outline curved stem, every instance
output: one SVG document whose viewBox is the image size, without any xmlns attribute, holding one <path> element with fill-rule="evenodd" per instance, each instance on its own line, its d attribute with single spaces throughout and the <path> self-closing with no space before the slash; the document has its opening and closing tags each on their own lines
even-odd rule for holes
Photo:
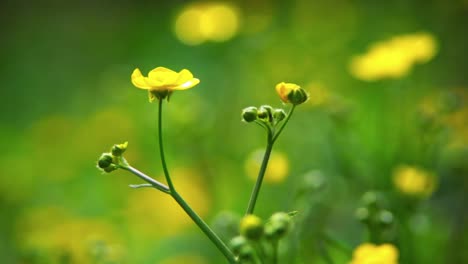
<svg viewBox="0 0 468 264">
<path fill-rule="evenodd" d="M 293 105 L 290 110 L 288 114 L 287 115 L 286 119 L 282 124 L 279 130 L 277 131 L 273 137 L 272 141 L 275 142 L 276 140 L 279 136 L 286 125 L 289 121 L 295 109 L 296 105 Z"/>
<path fill-rule="evenodd" d="M 280 241 L 276 240 L 272 242 L 272 250 L 273 248 L 272 257 L 272 264 L 277 264 L 278 262 L 278 248 L 279 242 Z"/>
<path fill-rule="evenodd" d="M 162 136 L 162 111 L 163 99 L 159 99 L 158 112 L 158 134 L 159 144 L 160 156 L 163 169 L 166 180 L 168 184 L 170 190 L 173 191 L 175 190 L 166 165 L 164 150 Z"/>
<path fill-rule="evenodd" d="M 248 206 L 246 213 L 246 215 L 253 214 L 253 213 L 258 196 L 262 183 L 266 170 L 270 156 L 273 146 L 274 141 L 273 140 L 273 136 L 271 132 L 272 131 L 268 131 L 267 141 L 267 145 L 261 166 L 259 172 L 256 183 L 252 192 L 250 198 Z"/>
<path fill-rule="evenodd" d="M 162 106 L 163 100 L 159 98 L 158 129 L 158 134 L 160 151 L 161 161 L 163 169 L 164 174 L 168 183 L 169 187 L 170 194 L 173 198 L 182 208 L 187 214 L 203 232 L 221 252 L 231 264 L 235 264 L 238 263 L 234 255 L 226 245 L 189 205 L 175 189 L 169 174 L 165 159 L 162 137 Z"/>
</svg>

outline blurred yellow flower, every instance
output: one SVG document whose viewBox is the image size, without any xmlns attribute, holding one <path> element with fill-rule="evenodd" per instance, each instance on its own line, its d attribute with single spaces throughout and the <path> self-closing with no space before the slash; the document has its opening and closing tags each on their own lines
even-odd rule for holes
<svg viewBox="0 0 468 264">
<path fill-rule="evenodd" d="M 200 82 L 199 79 L 193 77 L 193 74 L 188 70 L 184 69 L 178 73 L 174 71 L 164 67 L 157 67 L 149 72 L 148 77 L 143 76 L 140 70 L 137 68 L 134 70 L 131 76 L 131 80 L 134 86 L 138 88 L 148 90 L 150 102 L 151 102 L 156 98 L 163 99 L 171 95 L 172 92 L 176 90 L 184 90 L 192 88 Z"/>
<path fill-rule="evenodd" d="M 289 169 L 289 162 L 287 158 L 282 152 L 272 151 L 265 175 L 264 182 L 274 184 L 280 183 L 284 181 L 288 175 Z M 263 159 L 264 151 L 263 149 L 259 149 L 252 152 L 248 157 L 245 163 L 245 169 L 248 176 L 251 180 L 256 180 Z"/>
<path fill-rule="evenodd" d="M 97 258 L 107 261 L 121 262 L 125 257 L 124 249 L 117 234 L 111 225 L 104 220 L 96 219 L 87 219 L 72 217 L 63 209 L 54 207 L 45 207 L 31 210 L 27 212 L 21 217 L 17 223 L 17 230 L 18 240 L 22 249 L 27 251 L 34 250 L 47 253 L 47 256 L 51 258 L 58 258 L 61 256 L 66 256 L 70 258 L 73 263 L 94 263 Z M 58 262 L 50 260 L 46 263 L 58 263 Z"/>
<path fill-rule="evenodd" d="M 427 62 L 434 57 L 437 52 L 437 44 L 434 36 L 428 33 L 415 33 L 413 34 L 407 34 L 394 37 L 389 40 L 373 44 L 365 54 L 356 56 L 352 59 L 349 67 L 352 75 L 359 79 L 367 81 L 373 81 L 388 78 L 399 78 L 408 74 L 414 64 Z"/>
<path fill-rule="evenodd" d="M 285 103 L 290 103 L 296 105 L 301 104 L 308 100 L 308 96 L 307 92 L 298 85 L 293 83 L 289 83 L 281 82 L 276 85 L 276 90 L 281 100 Z"/>
<path fill-rule="evenodd" d="M 182 263 L 191 264 L 207 264 L 209 263 L 208 260 L 201 256 L 195 255 L 184 255 L 180 256 L 181 255 L 173 257 L 172 257 L 164 259 L 162 262 L 158 262 L 158 264 L 178 264 Z"/>
<path fill-rule="evenodd" d="M 354 250 L 353 254 L 353 258 L 349 264 L 398 264 L 398 257 L 399 253 L 397 248 L 391 244 L 384 244 L 380 245 L 380 246 L 368 243 L 364 243 L 359 246 Z"/>
<path fill-rule="evenodd" d="M 240 22 L 240 16 L 238 10 L 232 5 L 224 3 L 207 3 L 189 5 L 177 17 L 175 25 L 175 32 L 180 41 L 188 45 L 198 45 L 209 40 L 219 42 L 226 41 L 232 38 L 237 33 Z"/>
<path fill-rule="evenodd" d="M 428 172 L 420 168 L 406 165 L 403 165 L 396 168 L 393 175 L 393 182 L 396 188 L 401 192 L 408 195 L 415 196 L 429 196 L 434 191 L 435 187 L 435 180 L 433 176 Z"/>
</svg>

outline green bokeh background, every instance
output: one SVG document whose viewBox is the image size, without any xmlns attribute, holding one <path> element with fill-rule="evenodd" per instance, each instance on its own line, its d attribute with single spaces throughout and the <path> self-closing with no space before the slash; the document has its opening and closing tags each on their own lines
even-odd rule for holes
<svg viewBox="0 0 468 264">
<path fill-rule="evenodd" d="M 94 167 L 97 157 L 115 143 L 129 141 L 128 160 L 137 168 L 162 180 L 156 138 L 156 104 L 148 103 L 146 92 L 134 88 L 130 81 L 130 74 L 136 66 L 145 73 L 158 65 L 177 70 L 189 68 L 202 83 L 188 91 L 175 93 L 165 108 L 165 137 L 168 163 L 171 168 L 189 169 L 196 175 L 208 208 L 203 216 L 212 224 L 222 211 L 240 215 L 244 212 L 253 183 L 246 175 L 245 160 L 253 150 L 264 147 L 265 139 L 261 128 L 240 121 L 241 108 L 266 104 L 283 107 L 273 87 L 282 81 L 300 84 L 319 83 L 338 100 L 324 107 L 300 106 L 274 148 L 287 156 L 290 166 L 287 179 L 280 184 L 264 185 L 258 203 L 257 214 L 265 219 L 274 212 L 299 210 L 308 214 L 298 226 L 299 250 L 289 253 L 301 256 L 288 263 L 327 263 L 322 250 L 321 232 L 326 229 L 351 249 L 367 240 L 365 228 L 353 217 L 362 195 L 369 190 L 380 190 L 399 223 L 398 235 L 392 240 L 400 249 L 402 263 L 468 263 L 467 180 L 466 114 L 460 117 L 465 129 L 458 133 L 449 127 L 426 128 L 418 117 L 418 107 L 422 99 L 433 96 L 442 102 L 445 116 L 466 108 L 468 53 L 468 2 L 463 0 L 403 1 L 305 1 L 231 1 L 240 10 L 242 24 L 237 35 L 224 43 L 209 42 L 190 47 L 179 41 L 173 31 L 175 19 L 184 6 L 193 2 L 179 1 L 49 1 L 3 1 L 0 7 L 1 33 L 1 80 L 0 129 L 2 150 L 0 160 L 0 263 L 35 263 L 32 259 L 48 258 L 46 264 L 66 253 L 24 246 L 32 230 L 48 229 L 74 218 L 77 222 L 98 221 L 111 229 L 125 257 L 122 263 L 162 263 L 163 259 L 179 255 L 200 255 L 209 263 L 223 263 L 222 257 L 194 225 L 186 225 L 173 235 L 159 235 L 155 230 L 143 235 L 145 229 L 166 229 L 161 223 L 135 229 L 130 223 L 128 198 L 141 190 L 128 189 L 128 184 L 139 183 L 137 178 L 124 172 L 103 175 Z M 424 65 L 416 65 L 409 75 L 399 79 L 367 82 L 356 79 L 349 73 L 348 64 L 354 55 L 364 53 L 370 44 L 398 35 L 426 31 L 436 38 L 439 47 L 436 57 Z M 438 185 L 431 197 L 415 202 L 394 191 L 391 178 L 392 172 L 400 163 L 418 166 L 435 173 Z M 325 187 L 307 194 L 307 198 L 294 195 L 303 186 L 304 176 L 311 171 L 320 171 Z M 347 263 L 352 256 L 325 244 L 333 263 Z M 263 14 L 269 21 L 262 30 L 252 31 L 256 22 L 246 18 Z M 37 222 L 32 212 L 47 212 L 51 208 L 60 211 L 64 219 L 51 215 Z M 456 136 L 465 138 L 463 145 L 453 148 L 445 147 Z M 185 181 L 182 174 L 177 181 Z"/>
</svg>

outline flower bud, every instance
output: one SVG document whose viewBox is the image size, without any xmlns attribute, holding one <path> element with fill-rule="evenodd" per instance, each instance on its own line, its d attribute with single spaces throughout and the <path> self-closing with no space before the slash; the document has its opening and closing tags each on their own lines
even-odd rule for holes
<svg viewBox="0 0 468 264">
<path fill-rule="evenodd" d="M 277 212 L 270 217 L 270 221 L 265 225 L 265 234 L 267 238 L 273 240 L 277 240 L 285 236 L 289 230 L 291 226 L 291 218 L 287 213 L 283 212 Z"/>
<path fill-rule="evenodd" d="M 290 102 L 294 105 L 298 105 L 303 103 L 307 101 L 309 97 L 309 96 L 305 90 L 301 88 L 300 88 L 296 90 L 294 90 L 288 94 L 288 98 Z"/>
<path fill-rule="evenodd" d="M 259 240 L 263 234 L 263 227 L 262 220 L 258 217 L 254 215 L 247 215 L 241 220 L 240 227 L 240 233 L 245 237 L 250 240 Z"/>
<path fill-rule="evenodd" d="M 389 226 L 393 224 L 394 218 L 393 214 L 389 211 L 385 210 L 382 210 L 378 215 L 378 220 L 381 225 L 385 226 Z"/>
<path fill-rule="evenodd" d="M 100 157 L 98 161 L 98 167 L 102 169 L 106 169 L 107 168 L 111 165 L 112 165 L 113 160 L 113 156 L 109 153 L 103 153 Z"/>
<path fill-rule="evenodd" d="M 275 109 L 273 113 L 273 116 L 276 122 L 280 122 L 281 121 L 287 116 L 285 111 L 282 109 Z"/>
<path fill-rule="evenodd" d="M 243 121 L 248 122 L 248 123 L 256 120 L 257 119 L 258 111 L 256 107 L 251 106 L 251 107 L 244 108 L 242 112 L 242 117 Z"/>
<path fill-rule="evenodd" d="M 237 236 L 233 238 L 232 238 L 229 243 L 229 246 L 235 255 L 239 255 L 241 249 L 247 245 L 248 245 L 248 243 L 245 237 L 241 236 Z"/>
<path fill-rule="evenodd" d="M 251 245 L 247 244 L 241 248 L 239 254 L 239 258 L 241 261 L 241 263 L 253 261 L 255 258 L 255 252 Z"/>
<path fill-rule="evenodd" d="M 368 223 L 370 219 L 369 209 L 368 211 L 368 209 L 364 207 L 359 207 L 355 212 L 355 216 L 360 222 L 364 223 Z"/>
<path fill-rule="evenodd" d="M 290 83 L 286 83 L 282 82 L 276 85 L 276 90 L 281 99 L 284 103 L 290 103 L 294 105 L 298 105 L 303 103 L 308 100 L 309 96 L 306 91 L 296 84 Z"/>
<path fill-rule="evenodd" d="M 128 144 L 128 142 L 124 142 L 126 143 L 118 144 L 113 145 L 112 149 L 111 150 L 112 155 L 116 156 L 120 156 L 124 153 L 127 148 Z"/>
<path fill-rule="evenodd" d="M 264 105 L 260 106 L 258 113 L 259 118 L 263 120 L 264 121 L 271 123 L 273 122 L 273 111 L 274 111 L 272 107 L 268 105 Z"/>
</svg>

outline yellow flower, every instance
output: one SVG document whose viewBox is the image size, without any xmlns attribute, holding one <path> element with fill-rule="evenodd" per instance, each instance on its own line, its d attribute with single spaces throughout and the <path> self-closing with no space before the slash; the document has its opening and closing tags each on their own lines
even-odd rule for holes
<svg viewBox="0 0 468 264">
<path fill-rule="evenodd" d="M 433 176 L 428 172 L 422 169 L 416 167 L 406 166 L 401 166 L 396 169 L 393 175 L 393 180 L 394 184 L 398 190 L 405 194 L 409 195 L 418 196 L 426 196 L 430 195 L 433 191 L 435 187 L 435 181 Z"/>
<path fill-rule="evenodd" d="M 296 105 L 301 104 L 308 100 L 308 95 L 306 91 L 296 84 L 282 82 L 276 85 L 276 90 L 281 99 L 284 103 L 290 103 Z"/>
<path fill-rule="evenodd" d="M 437 52 L 437 44 L 436 40 L 431 34 L 425 33 L 415 33 L 413 34 L 407 34 L 396 36 L 386 41 L 378 42 L 372 45 L 369 49 L 367 53 L 360 55 L 354 57 L 350 64 L 350 71 L 353 76 L 359 79 L 367 81 L 374 81 L 387 78 L 399 78 L 407 75 L 416 63 L 425 63 L 434 57 Z"/>
<path fill-rule="evenodd" d="M 170 96 L 173 91 L 178 90 L 186 90 L 192 88 L 200 82 L 199 79 L 193 77 L 193 75 L 188 69 L 184 69 L 178 73 L 164 67 L 157 67 L 149 72 L 148 77 L 143 76 L 140 70 L 137 68 L 134 70 L 131 76 L 131 80 L 134 86 L 138 88 L 148 90 L 149 92 L 149 98 L 151 103 L 155 98 L 162 99 Z"/>
<path fill-rule="evenodd" d="M 394 245 L 390 244 L 383 244 L 379 246 L 372 244 L 368 243 L 364 243 L 356 248 L 353 254 L 353 258 L 349 264 L 398 264 L 398 254 L 399 256 L 398 249 Z"/>
</svg>

